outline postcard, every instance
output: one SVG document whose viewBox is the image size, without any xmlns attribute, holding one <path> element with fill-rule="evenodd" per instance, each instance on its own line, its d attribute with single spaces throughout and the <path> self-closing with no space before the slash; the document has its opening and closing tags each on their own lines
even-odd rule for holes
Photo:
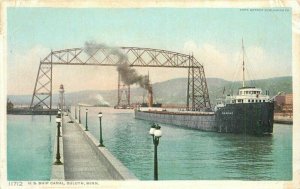
<svg viewBox="0 0 300 189">
<path fill-rule="evenodd" d="M 126 2 L 72 1 L 68 3 L 55 1 L 3 1 L 1 25 L 3 61 L 1 65 L 1 126 L 1 188 L 68 188 L 72 187 L 93 188 L 187 188 L 214 188 L 222 186 L 226 188 L 299 188 L 299 133 L 296 126 L 299 122 L 299 60 L 300 6 L 299 1 L 239 1 L 194 2 L 164 1 Z"/>
</svg>

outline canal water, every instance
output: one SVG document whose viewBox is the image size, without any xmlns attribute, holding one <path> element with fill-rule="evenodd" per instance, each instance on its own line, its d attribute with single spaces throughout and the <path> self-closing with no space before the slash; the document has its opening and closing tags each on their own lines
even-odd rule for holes
<svg viewBox="0 0 300 189">
<path fill-rule="evenodd" d="M 274 132 L 272 136 L 264 137 L 256 137 L 244 135 L 229 134 L 197 131 L 164 124 L 160 124 L 162 128 L 163 134 L 158 147 L 159 180 L 292 180 L 292 125 L 274 124 Z M 89 108 L 88 115 L 88 126 L 91 133 L 97 138 L 99 138 L 99 119 L 96 114 L 100 111 L 103 111 L 102 124 L 104 145 L 127 167 L 141 180 L 153 180 L 153 147 L 152 138 L 148 133 L 151 123 L 146 121 L 134 119 L 134 115 L 132 110 L 116 110 L 109 108 Z M 56 126 L 54 116 L 51 121 L 49 116 L 24 116 L 8 115 L 8 180 L 50 180 L 52 157 L 52 147 L 54 140 Z M 81 121 L 85 125 L 85 109 L 81 108 Z M 72 115 L 74 118 L 74 109 L 72 109 Z"/>
<path fill-rule="evenodd" d="M 49 180 L 51 175 L 52 153 L 53 149 L 52 148 L 54 141 L 56 133 L 55 132 L 55 118 L 56 117 L 52 116 L 50 121 L 50 116 L 40 116 L 18 115 L 7 115 L 7 174 L 8 180 Z"/>
</svg>

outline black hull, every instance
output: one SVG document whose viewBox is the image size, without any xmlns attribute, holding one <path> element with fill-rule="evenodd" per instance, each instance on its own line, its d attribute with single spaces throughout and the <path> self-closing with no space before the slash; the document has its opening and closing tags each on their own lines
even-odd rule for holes
<svg viewBox="0 0 300 189">
<path fill-rule="evenodd" d="M 242 133 L 254 135 L 261 135 L 270 134 L 273 132 L 274 112 L 274 102 L 263 102 L 261 103 L 252 103 L 232 104 L 228 104 L 224 107 L 216 111 L 216 124 L 218 132 L 235 133 Z"/>
</svg>

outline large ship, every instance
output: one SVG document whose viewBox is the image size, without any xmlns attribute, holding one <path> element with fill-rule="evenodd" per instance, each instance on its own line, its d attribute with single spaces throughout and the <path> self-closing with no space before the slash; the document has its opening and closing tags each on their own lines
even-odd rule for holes
<svg viewBox="0 0 300 189">
<path fill-rule="evenodd" d="M 262 94 L 262 90 L 258 88 L 252 87 L 246 87 L 244 86 L 239 89 L 238 95 L 230 95 L 226 96 L 225 100 L 218 103 L 215 107 L 215 119 L 218 132 L 239 133 L 246 133 L 256 135 L 272 134 L 273 130 L 274 104 L 274 103 L 267 94 Z"/>
<path fill-rule="evenodd" d="M 264 94 L 260 88 L 245 86 L 245 75 L 244 46 L 242 41 L 243 57 L 243 77 L 242 86 L 236 95 L 228 95 L 218 100 L 213 112 L 206 112 L 179 111 L 175 112 L 165 110 L 151 107 L 151 103 L 149 103 L 149 107 L 135 110 L 135 118 L 140 119 L 164 123 L 206 131 L 220 132 L 225 133 L 240 133 L 260 136 L 265 135 L 270 135 L 273 131 L 274 105 L 274 97 L 270 98 L 268 91 Z M 151 102 L 151 95 L 149 101 Z M 151 94 L 152 96 L 152 89 Z"/>
<path fill-rule="evenodd" d="M 268 90 L 265 95 L 260 88 L 245 86 L 245 73 L 244 46 L 242 41 L 243 58 L 242 65 L 243 72 L 243 76 L 242 87 L 238 91 L 237 95 L 227 95 L 224 100 L 220 99 L 215 107 L 216 120 L 216 124 L 219 132 L 240 133 L 245 133 L 257 135 L 271 134 L 273 131 L 274 105 L 274 100 L 268 96 Z"/>
</svg>

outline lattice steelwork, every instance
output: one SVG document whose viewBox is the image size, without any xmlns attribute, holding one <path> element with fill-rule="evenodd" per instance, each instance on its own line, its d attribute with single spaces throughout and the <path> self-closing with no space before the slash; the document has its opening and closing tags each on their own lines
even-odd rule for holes
<svg viewBox="0 0 300 189">
<path fill-rule="evenodd" d="M 31 105 L 32 108 L 40 108 L 45 107 L 49 109 L 52 109 L 52 64 L 47 64 L 40 62 L 40 63 L 36 80 L 35 87 L 32 98 Z"/>
<path fill-rule="evenodd" d="M 188 78 L 187 105 L 187 109 L 196 111 L 211 108 L 203 65 L 198 62 L 193 56 L 175 52 L 157 49 L 132 47 L 122 47 L 118 48 L 95 48 L 92 53 L 83 48 L 65 49 L 66 50 L 53 51 L 41 61 L 32 98 L 31 107 L 35 107 L 38 105 L 42 105 L 48 108 L 52 108 L 52 65 L 88 65 L 111 66 L 116 66 L 121 63 L 120 60 L 120 54 L 125 55 L 126 57 L 126 61 L 130 66 L 141 67 L 155 67 L 178 68 L 188 68 Z M 43 83 L 42 79 L 46 79 Z M 130 98 L 130 94 L 126 95 Z M 49 99 L 49 102 L 45 101 Z"/>
<path fill-rule="evenodd" d="M 199 67 L 195 66 L 195 62 L 197 66 L 199 64 L 198 63 L 196 59 L 192 56 L 191 55 L 190 64 L 191 65 L 188 69 L 188 77 L 187 98 L 187 110 L 197 111 L 204 110 L 210 110 L 211 108 L 206 80 L 203 66 L 199 66 Z"/>
</svg>

